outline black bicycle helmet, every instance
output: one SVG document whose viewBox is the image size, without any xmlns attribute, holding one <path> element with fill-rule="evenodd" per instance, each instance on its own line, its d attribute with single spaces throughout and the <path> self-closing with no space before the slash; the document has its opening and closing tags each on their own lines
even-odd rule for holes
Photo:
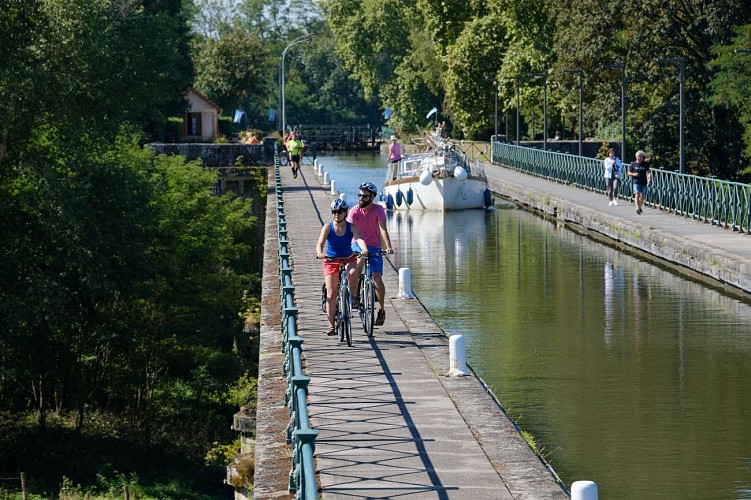
<svg viewBox="0 0 751 500">
<path fill-rule="evenodd" d="M 332 202 L 330 206 L 332 211 L 337 211 L 342 209 L 346 210 L 349 208 L 345 200 L 337 198 Z"/>
<path fill-rule="evenodd" d="M 370 182 L 364 182 L 366 183 L 362 183 L 359 187 L 360 190 L 364 191 L 368 191 L 375 195 L 377 194 L 377 190 L 376 186 L 372 183 Z"/>
</svg>

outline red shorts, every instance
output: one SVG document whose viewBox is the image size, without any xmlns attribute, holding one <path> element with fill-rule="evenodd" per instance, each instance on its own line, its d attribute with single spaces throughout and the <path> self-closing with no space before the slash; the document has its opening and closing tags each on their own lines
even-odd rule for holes
<svg viewBox="0 0 751 500">
<path fill-rule="evenodd" d="M 356 257 L 354 254 L 346 258 L 341 259 L 325 260 L 323 262 L 323 268 L 324 276 L 338 274 L 341 261 L 348 263 L 356 261 Z"/>
</svg>

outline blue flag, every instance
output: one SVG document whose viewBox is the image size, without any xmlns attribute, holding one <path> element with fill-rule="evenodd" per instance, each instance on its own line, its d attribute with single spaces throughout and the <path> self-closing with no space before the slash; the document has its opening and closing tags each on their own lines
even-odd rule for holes
<svg viewBox="0 0 751 500">
<path fill-rule="evenodd" d="M 275 120 L 276 114 L 276 110 L 273 108 L 269 108 L 268 113 L 268 120 L 269 122 L 273 122 Z"/>
<path fill-rule="evenodd" d="M 241 110 L 237 109 L 235 110 L 234 119 L 234 123 L 240 123 L 245 112 Z"/>
<path fill-rule="evenodd" d="M 435 113 L 437 113 L 437 108 L 435 107 L 433 107 L 428 114 L 427 113 L 426 119 L 428 119 Z"/>
<path fill-rule="evenodd" d="M 384 119 L 389 120 L 391 117 L 392 113 L 392 109 L 390 108 L 385 108 L 383 115 L 384 115 Z"/>
</svg>

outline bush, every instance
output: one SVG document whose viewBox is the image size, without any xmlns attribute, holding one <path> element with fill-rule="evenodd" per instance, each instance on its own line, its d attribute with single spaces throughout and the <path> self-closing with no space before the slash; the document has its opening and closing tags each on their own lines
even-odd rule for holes
<svg viewBox="0 0 751 500">
<path fill-rule="evenodd" d="M 183 118 L 179 117 L 169 117 L 165 126 L 164 132 L 164 136 L 163 141 L 169 143 L 178 143 L 182 141 Z"/>
<path fill-rule="evenodd" d="M 218 130 L 219 136 L 232 137 L 235 135 L 235 125 L 232 117 L 226 116 L 218 116 Z"/>
</svg>

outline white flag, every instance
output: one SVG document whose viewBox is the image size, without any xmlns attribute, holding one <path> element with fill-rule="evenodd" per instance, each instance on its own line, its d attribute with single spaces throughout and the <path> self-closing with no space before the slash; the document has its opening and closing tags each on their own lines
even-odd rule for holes
<svg viewBox="0 0 751 500">
<path fill-rule="evenodd" d="M 426 119 L 429 119 L 433 114 L 437 113 L 437 108 L 435 107 L 434 106 L 426 116 Z"/>
</svg>

